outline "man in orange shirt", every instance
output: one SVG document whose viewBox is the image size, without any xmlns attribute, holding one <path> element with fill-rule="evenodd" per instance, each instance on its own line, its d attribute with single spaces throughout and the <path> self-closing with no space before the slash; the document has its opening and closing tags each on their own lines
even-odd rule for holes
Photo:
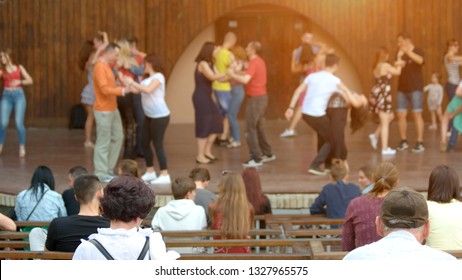
<svg viewBox="0 0 462 280">
<path fill-rule="evenodd" d="M 123 130 L 120 113 L 117 107 L 117 96 L 125 96 L 125 88 L 116 86 L 116 81 L 112 67 L 117 61 L 120 48 L 116 43 L 110 43 L 103 51 L 102 55 L 94 67 L 93 77 L 95 97 L 94 108 L 93 107 L 96 123 L 96 142 L 94 152 L 94 172 L 103 182 L 107 182 L 111 180 L 113 175 L 113 171 L 117 163 L 120 153 L 123 141 Z"/>
<path fill-rule="evenodd" d="M 267 71 L 265 61 L 260 57 L 261 49 L 261 43 L 257 41 L 251 41 L 245 49 L 249 58 L 249 64 L 245 75 L 236 74 L 230 67 L 227 73 L 234 79 L 246 85 L 246 93 L 248 97 L 246 108 L 246 136 L 250 154 L 250 160 L 242 164 L 245 167 L 258 167 L 269 161 L 275 160 L 276 156 L 272 153 L 272 149 L 268 142 L 264 129 L 264 116 L 268 102 L 267 87 L 266 89 L 267 79 Z"/>
</svg>

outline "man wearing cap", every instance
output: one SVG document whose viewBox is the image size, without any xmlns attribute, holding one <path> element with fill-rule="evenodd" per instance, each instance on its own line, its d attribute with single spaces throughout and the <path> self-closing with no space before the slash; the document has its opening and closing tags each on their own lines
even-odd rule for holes
<svg viewBox="0 0 462 280">
<path fill-rule="evenodd" d="M 430 226 L 428 218 L 428 210 L 425 198 L 419 193 L 408 187 L 402 187 L 391 190 L 385 197 L 381 208 L 380 215 L 376 219 L 376 225 L 377 233 L 383 237 L 381 240 L 358 248 L 345 255 L 344 260 L 396 260 L 400 259 L 413 260 L 455 260 L 456 258 L 448 253 L 431 248 L 422 244 L 428 235 Z"/>
</svg>

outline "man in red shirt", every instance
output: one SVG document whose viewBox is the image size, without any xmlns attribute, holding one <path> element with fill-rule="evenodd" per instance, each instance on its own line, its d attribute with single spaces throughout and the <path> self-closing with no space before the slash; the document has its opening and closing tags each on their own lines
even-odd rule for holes
<svg viewBox="0 0 462 280">
<path fill-rule="evenodd" d="M 265 61 L 260 57 L 261 49 L 261 43 L 256 41 L 251 41 L 245 49 L 249 58 L 249 64 L 245 75 L 236 74 L 232 69 L 228 69 L 228 74 L 234 79 L 246 85 L 246 93 L 248 97 L 246 108 L 246 133 L 247 143 L 249 147 L 250 154 L 250 158 L 247 162 L 243 163 L 243 167 L 255 167 L 262 166 L 263 163 L 276 159 L 276 156 L 272 153 L 272 149 L 268 142 L 264 129 L 264 116 L 268 102 L 268 98 L 266 86 L 267 82 L 267 73 Z"/>
</svg>

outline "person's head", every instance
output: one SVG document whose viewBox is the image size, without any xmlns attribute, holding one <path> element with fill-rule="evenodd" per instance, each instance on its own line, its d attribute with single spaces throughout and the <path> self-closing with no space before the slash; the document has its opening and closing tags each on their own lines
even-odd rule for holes
<svg viewBox="0 0 462 280">
<path fill-rule="evenodd" d="M 374 68 L 380 63 L 382 63 L 388 61 L 389 57 L 389 52 L 387 48 L 383 46 L 382 46 L 377 49 L 375 62 L 374 64 Z"/>
<path fill-rule="evenodd" d="M 261 55 L 262 48 L 262 44 L 258 41 L 252 41 L 247 45 L 246 50 L 246 52 L 249 58 L 250 58 L 256 55 Z"/>
<path fill-rule="evenodd" d="M 197 188 L 206 188 L 208 185 L 211 178 L 210 176 L 209 169 L 197 167 L 190 171 L 189 178 L 191 178 L 195 183 Z"/>
<path fill-rule="evenodd" d="M 83 174 L 75 179 L 73 187 L 74 187 L 76 200 L 81 204 L 88 204 L 92 202 L 95 197 L 99 199 L 103 196 L 103 192 L 104 184 L 100 182 L 97 176 L 90 174 Z"/>
<path fill-rule="evenodd" d="M 87 62 L 90 57 L 94 51 L 95 51 L 93 42 L 89 40 L 86 40 L 82 46 L 79 53 L 79 58 L 78 65 L 80 70 L 85 71 L 86 69 Z"/>
<path fill-rule="evenodd" d="M 438 83 L 439 83 L 440 79 L 441 79 L 441 75 L 438 73 L 433 73 L 431 76 L 431 82 L 435 84 Z"/>
<path fill-rule="evenodd" d="M 231 172 L 223 175 L 218 185 L 219 191 L 218 198 L 214 207 L 210 209 L 212 219 L 212 223 L 215 223 L 216 212 L 220 213 L 221 217 L 221 227 L 220 229 L 225 237 L 230 238 L 246 238 L 253 222 L 253 208 L 247 198 L 244 182 L 242 176 L 238 173 Z"/>
<path fill-rule="evenodd" d="M 114 64 L 117 62 L 119 55 L 120 50 L 120 46 L 118 44 L 111 42 L 106 46 L 102 52 L 102 55 L 105 59 L 108 64 Z"/>
<path fill-rule="evenodd" d="M 132 50 L 137 49 L 138 39 L 136 36 L 133 36 L 127 39 L 127 40 L 130 46 L 130 47 Z"/>
<path fill-rule="evenodd" d="M 397 35 L 397 43 L 399 48 L 406 47 L 407 47 L 412 44 L 412 42 L 411 35 L 407 32 L 402 32 Z"/>
<path fill-rule="evenodd" d="M 234 46 L 236 44 L 237 40 L 237 36 L 232 32 L 227 32 L 224 37 L 223 44 L 224 47 L 230 48 Z"/>
<path fill-rule="evenodd" d="M 361 166 L 358 171 L 358 182 L 361 188 L 364 188 L 370 185 L 373 181 L 373 173 L 374 169 L 372 165 L 368 164 Z"/>
<path fill-rule="evenodd" d="M 415 235 L 419 242 L 421 242 L 428 236 L 429 226 L 428 218 L 429 216 L 427 203 L 423 195 L 413 189 L 406 187 L 400 187 L 392 190 L 386 195 L 382 204 L 379 216 L 376 219 L 377 233 L 381 236 L 385 236 L 389 233 L 401 229 L 407 230 Z"/>
<path fill-rule="evenodd" d="M 0 59 L 1 65 L 3 69 L 8 65 L 12 63 L 12 61 L 11 57 L 12 53 L 10 49 L 6 49 L 0 52 Z"/>
<path fill-rule="evenodd" d="M 230 50 L 233 54 L 235 56 L 236 60 L 247 61 L 248 59 L 247 54 L 245 50 L 242 46 L 238 45 L 235 46 L 230 49 Z"/>
<path fill-rule="evenodd" d="M 132 57 L 131 53 L 131 49 L 129 44 L 127 40 L 123 39 L 125 40 L 120 40 L 116 43 L 120 48 L 120 50 L 118 56 L 118 66 L 129 70 L 132 66 L 133 66 L 137 67 L 138 65 L 137 61 Z"/>
<path fill-rule="evenodd" d="M 198 62 L 205 61 L 208 63 L 213 63 L 214 56 L 214 52 L 216 47 L 215 43 L 208 41 L 210 42 L 205 42 L 201 48 L 198 55 L 195 60 L 195 62 Z"/>
<path fill-rule="evenodd" d="M 195 183 L 192 178 L 186 177 L 179 177 L 181 178 L 177 178 L 172 182 L 171 186 L 172 194 L 175 200 L 176 199 L 189 199 L 194 200 L 195 198 L 195 193 L 196 187 Z"/>
<path fill-rule="evenodd" d="M 164 66 L 163 59 L 158 55 L 154 53 L 150 53 L 144 58 L 145 72 L 148 72 L 152 70 L 152 71 L 162 73 L 164 72 Z"/>
<path fill-rule="evenodd" d="M 246 191 L 247 199 L 252 205 L 256 214 L 260 214 L 258 212 L 261 208 L 261 207 L 264 202 L 264 195 L 262 192 L 262 187 L 260 177 L 256 168 L 250 167 L 243 170 L 242 176 L 244 183 Z"/>
<path fill-rule="evenodd" d="M 35 195 L 38 195 L 38 189 L 42 193 L 44 189 L 45 184 L 52 190 L 56 189 L 55 188 L 55 180 L 52 172 L 50 168 L 46 166 L 41 165 L 36 168 L 32 177 L 31 181 L 31 185 L 30 187 Z"/>
<path fill-rule="evenodd" d="M 389 161 L 384 161 L 379 164 L 374 172 L 374 186 L 370 192 L 370 194 L 374 196 L 378 196 L 387 192 L 396 187 L 398 183 L 399 177 L 399 171 L 397 167 L 393 162 Z"/>
<path fill-rule="evenodd" d="M 459 44 L 458 40 L 454 39 L 452 39 L 447 41 L 447 48 L 448 52 L 457 53 L 459 48 Z"/>
<path fill-rule="evenodd" d="M 332 54 L 327 54 L 325 58 L 325 67 L 328 68 L 333 68 L 337 69 L 340 59 L 336 54 L 330 53 Z"/>
<path fill-rule="evenodd" d="M 347 178 L 348 174 L 348 169 L 344 161 L 340 159 L 334 159 L 333 161 L 332 159 L 331 171 L 330 175 L 333 181 L 337 182 L 339 180 L 344 180 Z"/>
<path fill-rule="evenodd" d="M 138 178 L 139 176 L 140 178 L 140 173 L 139 171 L 138 164 L 135 160 L 127 159 L 123 159 L 120 163 L 118 167 L 118 175 L 130 175 Z"/>
<path fill-rule="evenodd" d="M 125 223 L 129 223 L 134 221 L 141 225 L 142 220 L 148 215 L 154 206 L 155 202 L 155 197 L 154 193 L 147 184 L 140 179 L 132 176 L 118 176 L 111 180 L 104 189 L 104 194 L 100 201 L 103 212 L 106 217 L 112 221 L 116 221 Z"/>
<path fill-rule="evenodd" d="M 86 168 L 82 166 L 78 165 L 80 166 L 75 166 L 70 169 L 68 173 L 68 186 L 72 187 L 74 184 L 74 182 L 77 177 L 88 173 Z"/>
<path fill-rule="evenodd" d="M 302 44 L 312 44 L 313 40 L 313 34 L 310 32 L 304 32 L 301 37 L 301 40 Z"/>
<path fill-rule="evenodd" d="M 92 43 L 93 41 L 93 45 L 94 49 L 99 49 L 104 43 L 104 35 L 101 33 L 98 34 L 94 37 Z"/>
<path fill-rule="evenodd" d="M 449 203 L 453 199 L 460 200 L 460 183 L 459 178 L 457 174 L 454 169 L 446 165 L 439 165 L 432 170 L 429 178 L 428 191 L 428 200 L 433 201 L 440 203 Z"/>
</svg>

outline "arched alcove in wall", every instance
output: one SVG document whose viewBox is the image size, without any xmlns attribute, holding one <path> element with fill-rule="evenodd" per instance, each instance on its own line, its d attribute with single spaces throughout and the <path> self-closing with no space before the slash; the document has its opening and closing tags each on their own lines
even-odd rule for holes
<svg viewBox="0 0 462 280">
<path fill-rule="evenodd" d="M 171 117 L 172 123 L 194 123 L 194 109 L 192 103 L 192 95 L 194 88 L 194 70 L 196 65 L 194 60 L 204 42 L 221 40 L 223 32 L 227 32 L 223 27 L 223 22 L 237 18 L 236 22 L 229 22 L 229 32 L 234 30 L 240 19 L 245 18 L 258 17 L 262 18 L 262 8 L 258 5 L 242 7 L 225 15 L 213 23 L 209 25 L 198 34 L 185 49 L 175 64 L 168 79 L 166 100 L 172 112 Z M 281 6 L 273 6 L 264 5 L 264 13 L 275 13 L 274 22 L 268 21 L 263 23 L 272 28 L 279 28 L 276 17 L 293 17 L 293 19 L 282 21 L 288 26 L 282 26 L 284 32 L 277 32 L 269 34 L 261 34 L 261 29 L 255 28 L 259 33 L 255 36 L 260 36 L 260 40 L 265 40 L 265 36 L 272 38 L 271 44 L 277 45 L 284 44 L 288 31 L 292 34 L 300 34 L 307 29 L 313 33 L 315 40 L 323 42 L 334 49 L 341 59 L 338 75 L 348 87 L 357 92 L 362 92 L 361 82 L 356 68 L 351 60 L 338 41 L 323 28 L 306 17 L 295 11 Z M 271 119 L 283 118 L 283 110 L 297 85 L 297 78 L 290 81 L 286 81 L 283 85 L 277 84 L 276 89 L 268 85 L 270 100 L 267 117 Z M 269 76 L 273 73 L 271 67 L 280 67 L 285 75 L 290 68 L 291 51 L 286 54 L 278 54 L 280 61 L 267 66 Z M 274 56 L 274 51 L 282 48 L 272 48 L 273 53 L 265 54 Z M 268 77 L 274 82 L 277 77 Z M 244 46 L 249 42 L 238 42 Z M 295 44 L 289 48 L 290 50 L 298 46 Z"/>
</svg>

